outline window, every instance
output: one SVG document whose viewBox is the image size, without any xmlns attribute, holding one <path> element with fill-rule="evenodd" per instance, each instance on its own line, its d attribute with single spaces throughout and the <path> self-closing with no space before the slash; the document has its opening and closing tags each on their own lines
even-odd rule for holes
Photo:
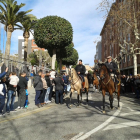
<svg viewBox="0 0 140 140">
<path fill-rule="evenodd" d="M 127 61 L 130 61 L 130 55 L 127 56 Z"/>
<path fill-rule="evenodd" d="M 128 41 L 130 41 L 130 34 L 128 34 Z"/>
<path fill-rule="evenodd" d="M 124 64 L 126 61 L 126 56 L 124 56 Z"/>
<path fill-rule="evenodd" d="M 22 49 L 22 55 L 24 55 L 24 49 Z"/>
<path fill-rule="evenodd" d="M 22 42 L 22 47 L 24 47 L 24 42 Z"/>
<path fill-rule="evenodd" d="M 38 49 L 34 49 L 33 51 L 36 52 L 34 51 L 38 51 Z"/>
<path fill-rule="evenodd" d="M 110 57 L 112 54 L 112 46 L 110 44 Z"/>
</svg>

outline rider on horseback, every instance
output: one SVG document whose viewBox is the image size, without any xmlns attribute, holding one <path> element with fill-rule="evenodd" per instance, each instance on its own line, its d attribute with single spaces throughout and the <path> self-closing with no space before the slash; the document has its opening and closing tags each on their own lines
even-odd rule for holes
<svg viewBox="0 0 140 140">
<path fill-rule="evenodd" d="M 84 77 L 86 70 L 85 66 L 82 64 L 82 60 L 80 58 L 79 63 L 75 68 L 75 69 L 77 73 L 82 79 L 82 85 L 84 89 L 85 86 L 85 81 Z"/>
<path fill-rule="evenodd" d="M 110 56 L 107 57 L 107 62 L 105 63 L 107 67 L 109 70 L 109 72 L 114 74 L 114 77 L 115 81 L 116 93 L 117 91 L 117 85 L 119 82 L 117 79 L 117 77 L 115 75 L 119 75 L 118 74 L 117 70 L 118 72 L 118 67 L 116 63 L 112 61 L 112 57 Z"/>
</svg>

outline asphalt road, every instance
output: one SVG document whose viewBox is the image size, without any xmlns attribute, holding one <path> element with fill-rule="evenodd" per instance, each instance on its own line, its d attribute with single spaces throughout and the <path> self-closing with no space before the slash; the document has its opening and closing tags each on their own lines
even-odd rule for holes
<svg viewBox="0 0 140 140">
<path fill-rule="evenodd" d="M 114 97 L 114 110 L 110 110 L 109 106 L 109 102 L 108 95 L 106 95 L 106 114 L 102 114 L 102 97 L 101 93 L 89 92 L 89 104 L 87 105 L 84 99 L 82 104 L 78 107 L 75 106 L 76 101 L 76 94 L 74 95 L 72 100 L 73 104 L 70 110 L 67 106 L 67 103 L 69 103 L 69 98 L 66 98 L 64 105 L 56 105 L 53 103 L 45 106 L 39 109 L 31 110 L 27 112 L 21 112 L 17 114 L 7 115 L 3 118 L 2 116 L 0 119 L 0 140 L 133 140 L 140 139 L 140 100 L 134 99 L 134 95 L 129 94 L 121 97 L 121 107 L 119 111 L 117 108 L 117 102 L 115 94 Z M 87 98 L 85 94 L 83 94 L 83 98 Z"/>
</svg>

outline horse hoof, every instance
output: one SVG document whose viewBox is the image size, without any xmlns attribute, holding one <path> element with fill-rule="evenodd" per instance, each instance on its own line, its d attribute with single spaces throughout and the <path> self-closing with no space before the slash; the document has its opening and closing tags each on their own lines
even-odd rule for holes
<svg viewBox="0 0 140 140">
<path fill-rule="evenodd" d="M 113 108 L 110 110 L 114 110 L 114 106 Z"/>
<path fill-rule="evenodd" d="M 103 115 L 104 114 L 107 112 L 103 111 Z"/>
</svg>

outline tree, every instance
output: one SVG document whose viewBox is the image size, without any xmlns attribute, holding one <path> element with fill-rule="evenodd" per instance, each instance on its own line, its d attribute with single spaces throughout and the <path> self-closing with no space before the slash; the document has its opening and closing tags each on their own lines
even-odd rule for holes
<svg viewBox="0 0 140 140">
<path fill-rule="evenodd" d="M 50 63 L 51 59 L 51 58 L 48 52 L 46 51 L 41 50 L 33 52 L 28 55 L 27 60 L 29 62 L 33 65 L 35 65 L 39 66 L 41 60 L 42 65 L 47 65 L 45 64 Z M 41 58 L 40 56 L 41 53 Z"/>
<path fill-rule="evenodd" d="M 70 65 L 76 65 L 79 57 L 78 54 L 77 50 L 73 48 L 73 50 L 72 55 L 71 55 L 68 57 L 62 59 L 62 64 L 69 66 Z"/>
<path fill-rule="evenodd" d="M 62 51 L 58 51 L 57 54 L 57 60 L 59 63 L 59 68 L 61 72 L 62 66 L 62 60 L 63 58 L 67 58 L 71 56 L 73 52 L 73 50 L 74 44 L 72 43 L 70 44 L 64 48 L 62 49 L 60 50 Z"/>
<path fill-rule="evenodd" d="M 10 55 L 11 39 L 12 32 L 15 30 L 15 26 L 18 27 L 19 27 L 18 22 L 22 21 L 20 20 L 23 19 L 26 15 L 26 14 L 32 11 L 33 10 L 24 11 L 20 11 L 20 9 L 24 6 L 26 5 L 22 3 L 19 5 L 18 6 L 17 1 L 13 0 L 0 0 L 0 22 L 5 25 L 5 30 L 7 33 L 6 49 L 5 53 L 6 57 Z"/>
<path fill-rule="evenodd" d="M 32 33 L 32 29 L 33 30 L 37 20 L 36 16 L 29 14 L 24 18 L 26 19 L 23 18 L 21 22 L 22 26 L 18 29 L 25 31 L 23 32 L 24 42 L 24 59 L 25 63 L 27 60 L 27 56 L 28 44 L 28 40 L 30 36 L 30 33 L 34 34 Z"/>
<path fill-rule="evenodd" d="M 114 42 L 117 42 L 119 47 L 120 47 L 120 52 L 116 58 L 115 58 L 118 63 L 118 64 L 121 62 L 120 59 L 121 57 L 121 60 L 126 58 L 126 56 L 129 57 L 133 57 L 134 69 L 134 75 L 137 75 L 137 55 L 140 54 L 140 48 L 138 48 L 138 46 L 140 42 L 140 38 L 139 25 L 139 3 L 138 5 L 139 0 L 130 0 L 121 2 L 117 2 L 113 3 L 115 1 L 113 0 L 104 0 L 101 2 L 99 7 L 102 8 L 103 11 L 106 11 L 107 18 L 108 22 L 111 21 L 113 25 L 113 26 L 107 26 L 106 28 L 110 29 L 110 34 L 112 34 L 112 27 L 115 29 L 114 40 Z M 119 59 L 118 62 L 117 59 L 118 59 Z"/>
<path fill-rule="evenodd" d="M 35 42 L 38 46 L 42 48 L 46 48 L 47 49 L 49 53 L 52 58 L 52 68 L 55 69 L 55 65 L 56 57 L 58 50 L 61 51 L 61 49 L 65 47 L 71 43 L 73 38 L 73 30 L 71 24 L 66 19 L 56 16 L 48 16 L 38 20 L 38 21 L 35 27 L 34 34 Z"/>
</svg>

